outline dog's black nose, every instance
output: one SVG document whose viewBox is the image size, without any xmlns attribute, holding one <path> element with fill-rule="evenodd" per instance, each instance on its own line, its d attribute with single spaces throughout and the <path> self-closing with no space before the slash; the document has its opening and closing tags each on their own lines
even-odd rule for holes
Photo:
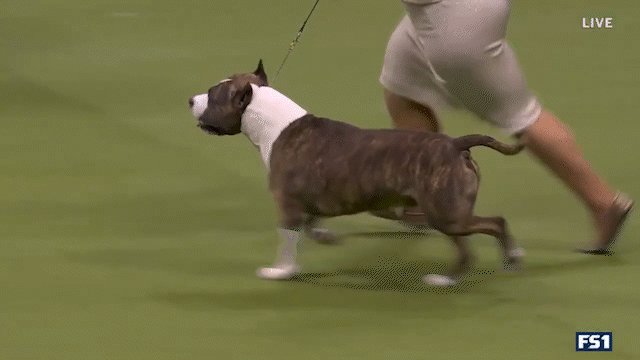
<svg viewBox="0 0 640 360">
<path fill-rule="evenodd" d="M 194 102 L 193 98 L 190 98 L 189 101 L 189 107 L 192 108 L 194 104 Z"/>
</svg>

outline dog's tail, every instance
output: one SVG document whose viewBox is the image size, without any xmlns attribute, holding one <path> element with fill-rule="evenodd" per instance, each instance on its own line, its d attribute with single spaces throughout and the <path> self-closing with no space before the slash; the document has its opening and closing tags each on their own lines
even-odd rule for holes
<svg viewBox="0 0 640 360">
<path fill-rule="evenodd" d="M 475 134 L 463 136 L 453 139 L 454 146 L 461 151 L 469 150 L 472 147 L 479 146 L 483 146 L 491 148 L 505 155 L 513 155 L 517 154 L 524 149 L 524 145 L 519 142 L 513 145 L 503 143 L 489 136 Z"/>
</svg>

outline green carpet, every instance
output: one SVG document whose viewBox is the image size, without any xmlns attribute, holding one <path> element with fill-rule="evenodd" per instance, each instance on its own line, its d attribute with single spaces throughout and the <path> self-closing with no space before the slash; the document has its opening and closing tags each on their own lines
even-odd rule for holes
<svg viewBox="0 0 640 360">
<path fill-rule="evenodd" d="M 425 237 L 403 234 L 400 225 L 365 215 L 331 219 L 326 225 L 345 236 L 345 245 L 331 248 L 306 241 L 302 255 L 305 275 L 295 282 L 264 282 L 254 276 L 255 269 L 272 261 L 276 249 L 275 214 L 258 153 L 243 136 L 219 138 L 204 135 L 196 126 L 187 108 L 187 99 L 230 74 L 252 70 L 261 57 L 272 76 L 313 1 L 123 0 L 0 0 L 0 338 L 0 359 L 86 360 L 91 359 L 470 359 L 582 359 L 589 357 L 575 352 L 575 331 L 586 330 L 613 331 L 614 351 L 597 358 L 640 359 L 638 312 L 640 304 L 639 217 L 633 213 L 614 257 L 584 257 L 571 249 L 590 240 L 591 225 L 580 203 L 528 155 L 506 158 L 489 150 L 473 150 L 484 174 L 477 209 L 479 214 L 505 214 L 519 243 L 528 251 L 523 271 L 516 274 L 502 273 L 496 243 L 488 237 L 474 236 L 471 241 L 479 262 L 461 286 L 446 290 L 434 290 L 419 282 L 424 273 L 442 270 L 455 256 L 450 242 L 439 235 Z M 638 123 L 640 8 L 638 1 L 556 0 L 514 1 L 509 36 L 532 87 L 546 105 L 571 125 L 589 160 L 608 181 L 638 199 L 640 167 L 635 163 Z M 390 127 L 377 80 L 387 39 L 403 12 L 400 1 L 322 1 L 275 86 L 311 112 L 368 127 Z M 450 113 L 443 120 L 445 132 L 457 135 L 479 132 L 505 138 L 488 125 L 462 113 Z M 613 16 L 614 30 L 581 30 L 582 16 Z"/>
</svg>

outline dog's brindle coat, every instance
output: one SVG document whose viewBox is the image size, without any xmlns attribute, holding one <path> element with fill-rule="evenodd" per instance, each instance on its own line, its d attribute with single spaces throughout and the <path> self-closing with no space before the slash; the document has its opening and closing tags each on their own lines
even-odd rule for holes
<svg viewBox="0 0 640 360">
<path fill-rule="evenodd" d="M 481 217 L 473 214 L 479 183 L 478 167 L 471 157 L 469 149 L 475 146 L 486 146 L 507 155 L 517 154 L 523 147 L 504 144 L 488 136 L 474 135 L 452 138 L 444 134 L 392 129 L 363 129 L 341 122 L 306 114 L 285 127 L 273 144 L 269 160 L 269 185 L 279 210 L 281 228 L 297 231 L 303 228 L 308 229 L 320 218 L 398 207 L 419 206 L 423 210 L 430 225 L 450 237 L 458 249 L 458 260 L 449 277 L 435 283 L 450 285 L 470 265 L 471 258 L 465 236 L 478 233 L 491 235 L 498 239 L 503 253 L 505 268 L 512 268 L 517 265 L 519 255 L 503 217 Z M 269 86 L 261 61 L 255 73 L 234 75 L 209 89 L 207 108 L 199 118 L 199 127 L 210 133 L 218 135 L 232 135 L 240 132 L 243 113 L 252 100 L 252 85 Z M 283 232 L 284 237 L 297 235 Z"/>
</svg>

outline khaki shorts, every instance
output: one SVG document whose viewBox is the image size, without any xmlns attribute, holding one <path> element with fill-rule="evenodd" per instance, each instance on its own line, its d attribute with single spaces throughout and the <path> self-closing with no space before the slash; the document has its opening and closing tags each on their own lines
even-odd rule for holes
<svg viewBox="0 0 640 360">
<path fill-rule="evenodd" d="M 405 0 L 407 14 L 400 22 L 390 38 L 386 51 L 380 81 L 386 89 L 396 94 L 437 110 L 446 107 L 465 108 L 510 134 L 518 133 L 536 121 L 541 111 L 541 104 L 530 91 L 513 51 L 505 39 L 510 6 L 508 0 L 431 0 L 418 4 L 419 0 Z"/>
</svg>

